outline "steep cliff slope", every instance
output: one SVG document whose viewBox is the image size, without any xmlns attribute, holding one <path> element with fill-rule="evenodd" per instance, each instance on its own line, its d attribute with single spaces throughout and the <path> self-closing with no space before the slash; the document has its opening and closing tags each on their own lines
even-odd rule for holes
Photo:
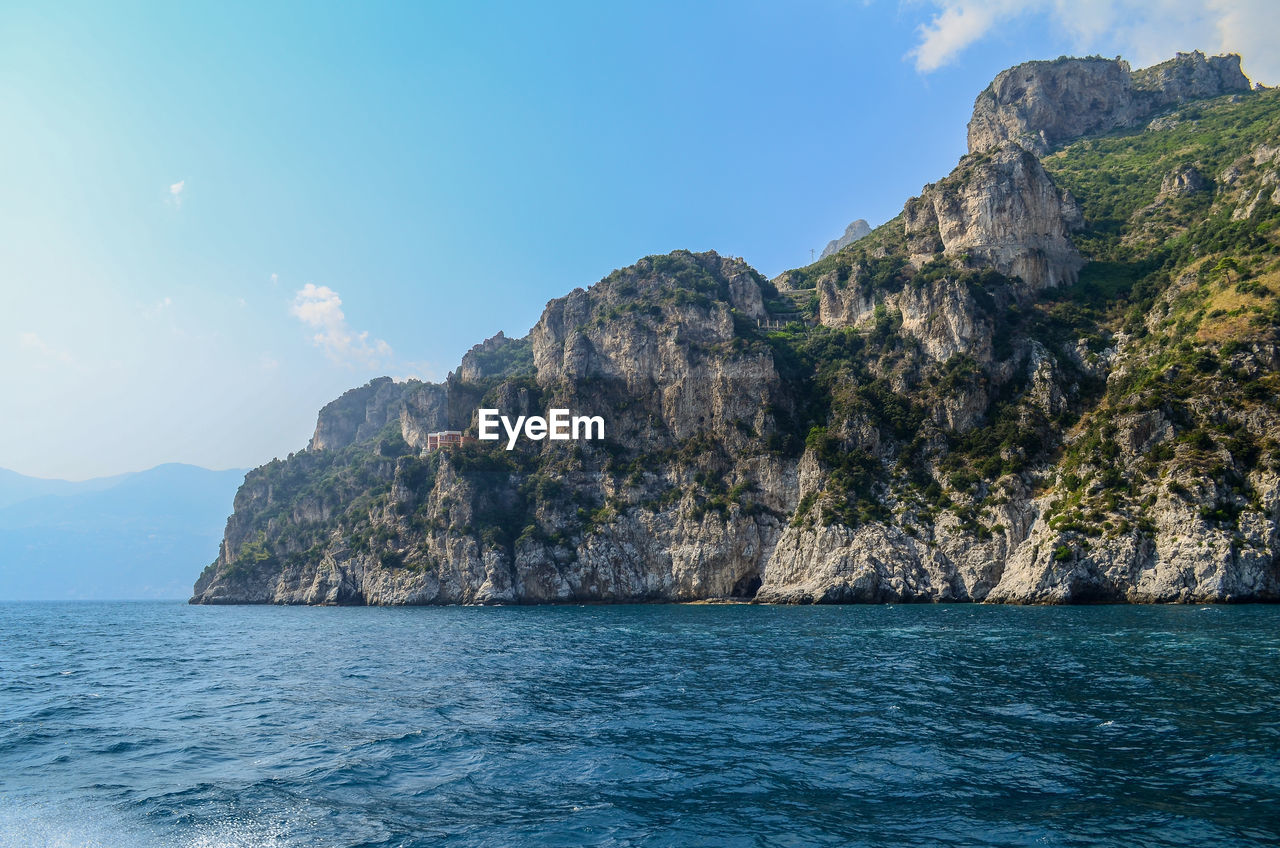
<svg viewBox="0 0 1280 848">
<path fill-rule="evenodd" d="M 510 603 L 737 598 L 782 602 L 937 600 L 1024 602 L 1245 600 L 1280 598 L 1280 357 L 1280 95 L 1198 82 L 1204 65 L 1233 87 L 1239 60 L 1197 58 L 1191 72 L 1158 69 L 1131 74 L 1130 88 L 1159 79 L 1170 111 L 1134 130 L 1108 119 L 1065 134 L 1103 130 L 1046 156 L 1006 136 L 977 149 L 874 233 L 813 264 L 769 282 L 737 259 L 683 252 L 648 258 L 550 303 L 527 338 L 495 337 L 470 351 L 444 385 L 376 380 L 324 408 L 309 449 L 251 472 L 240 492 L 217 560 L 199 577 L 193 601 L 208 603 Z M 473 431 L 480 406 L 515 416 L 561 407 L 607 420 L 603 441 L 476 443 L 425 453 L 425 434 L 445 427 Z M 1079 60 L 1066 60 L 1036 109 L 1068 108 Z"/>
</svg>

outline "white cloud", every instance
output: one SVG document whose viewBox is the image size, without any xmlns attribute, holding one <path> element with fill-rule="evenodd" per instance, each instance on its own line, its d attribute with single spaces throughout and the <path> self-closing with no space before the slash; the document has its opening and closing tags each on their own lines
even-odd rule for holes
<svg viewBox="0 0 1280 848">
<path fill-rule="evenodd" d="M 1208 5 L 1215 11 L 1215 21 L 1222 48 L 1242 54 L 1244 71 L 1252 78 L 1270 85 L 1280 81 L 1280 55 L 1276 50 L 1276 43 L 1280 35 L 1280 5 L 1272 0 L 1212 0 Z"/>
<path fill-rule="evenodd" d="M 141 313 L 143 317 L 149 320 L 162 317 L 173 305 L 173 301 L 171 297 L 166 296 L 152 304 L 141 309 Z"/>
<path fill-rule="evenodd" d="M 384 340 L 370 338 L 368 332 L 354 332 L 348 325 L 342 307 L 342 301 L 337 292 L 326 286 L 317 286 L 308 282 L 304 287 L 296 292 L 290 310 L 291 314 L 316 331 L 312 343 L 322 348 L 333 361 L 348 365 L 359 364 L 372 368 L 392 356 L 392 350 Z"/>
<path fill-rule="evenodd" d="M 178 208 L 181 208 L 183 192 L 185 188 L 185 179 L 177 182 L 169 186 L 169 196 L 168 201 Z"/>
<path fill-rule="evenodd" d="M 277 273 L 271 273 L 269 277 L 269 281 L 273 286 L 278 284 L 279 280 L 279 277 Z"/>
<path fill-rule="evenodd" d="M 940 3 L 940 10 L 929 23 L 919 26 L 920 41 L 909 55 L 914 57 L 917 69 L 923 72 L 931 72 L 954 60 L 963 50 L 986 35 L 1000 17 L 1015 17 L 1019 11 L 1017 3 L 997 2 L 970 2 L 966 0 Z"/>
<path fill-rule="evenodd" d="M 965 49 L 1012 22 L 1035 17 L 1053 29 L 1065 33 L 1079 54 L 1119 52 L 1139 68 L 1173 57 L 1174 52 L 1201 49 L 1212 54 L 1232 52 L 1241 54 L 1245 70 L 1253 79 L 1269 83 L 1280 80 L 1280 55 L 1273 47 L 1280 35 L 1280 4 L 1272 0 L 928 0 L 936 13 L 918 28 L 919 41 L 909 54 L 919 71 L 929 73 L 954 61 Z"/>
<path fill-rule="evenodd" d="M 33 352 L 43 359 L 66 365 L 75 365 L 76 361 L 72 354 L 66 350 L 50 344 L 44 340 L 36 332 L 21 332 L 18 337 L 19 344 L 22 349 Z"/>
</svg>

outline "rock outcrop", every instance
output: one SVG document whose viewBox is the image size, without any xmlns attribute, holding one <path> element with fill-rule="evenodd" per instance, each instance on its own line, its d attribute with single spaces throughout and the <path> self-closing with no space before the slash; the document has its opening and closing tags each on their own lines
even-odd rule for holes
<svg viewBox="0 0 1280 848">
<path fill-rule="evenodd" d="M 1188 101 L 1250 91 L 1249 81 L 1240 70 L 1239 55 L 1207 57 L 1197 50 L 1135 73 L 1124 60 L 1097 57 L 1028 62 L 1002 72 L 977 98 L 967 132 L 970 153 L 988 151 L 1011 141 L 1038 155 L 1081 137 L 1145 124 L 1159 112 Z"/>
<path fill-rule="evenodd" d="M 1212 183 L 1201 174 L 1193 165 L 1183 164 L 1172 170 L 1163 178 L 1158 198 L 1162 199 L 1186 197 L 1212 189 Z"/>
<path fill-rule="evenodd" d="M 449 424 L 445 393 L 441 387 L 416 381 L 398 382 L 383 376 L 362 387 L 350 390 L 323 408 L 318 415 L 316 430 L 309 444 L 310 451 L 341 450 L 359 442 L 368 441 L 390 424 L 397 424 L 405 429 L 404 437 L 411 446 L 418 447 L 425 444 L 425 432 L 447 428 Z"/>
<path fill-rule="evenodd" d="M 819 257 L 824 258 L 858 241 L 871 233 L 871 229 L 866 219 L 857 219 L 848 225 L 841 237 L 828 242 Z"/>
<path fill-rule="evenodd" d="M 1079 206 L 1070 192 L 1059 189 L 1035 156 L 1013 143 L 1005 143 L 993 150 L 966 156 L 948 178 L 925 187 L 922 195 L 907 202 L 902 217 L 913 263 L 921 263 L 940 251 L 949 256 L 965 256 L 975 266 L 990 266 L 1011 277 L 1022 278 L 1028 294 L 1073 281 L 1084 262 L 1069 237 L 1084 224 Z"/>
</svg>

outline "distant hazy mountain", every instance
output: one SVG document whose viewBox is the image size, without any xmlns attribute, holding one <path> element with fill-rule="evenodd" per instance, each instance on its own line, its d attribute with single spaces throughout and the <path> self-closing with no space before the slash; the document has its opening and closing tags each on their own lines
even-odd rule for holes
<svg viewBox="0 0 1280 848">
<path fill-rule="evenodd" d="M 824 259 L 870 234 L 872 230 L 865 219 L 858 219 L 849 224 L 842 236 L 829 242 L 822 252 L 820 258 Z"/>
<path fill-rule="evenodd" d="M 82 482 L 28 477 L 9 470 L 0 468 L 0 509 L 25 500 L 44 495 L 64 495 L 102 490 L 120 483 L 127 475 L 98 478 Z"/>
<path fill-rule="evenodd" d="M 244 470 L 214 471 L 183 464 L 166 464 L 146 471 L 80 482 L 36 479 L 0 468 L 0 600 L 187 598 L 191 574 L 216 558 L 226 518 L 231 512 L 234 493 L 244 478 Z"/>
</svg>

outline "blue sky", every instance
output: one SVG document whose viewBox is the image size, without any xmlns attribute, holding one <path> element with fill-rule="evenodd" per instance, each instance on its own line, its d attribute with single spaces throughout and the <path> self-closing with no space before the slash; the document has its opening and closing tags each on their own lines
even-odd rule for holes
<svg viewBox="0 0 1280 848">
<path fill-rule="evenodd" d="M 442 379 L 469 346 L 499 331 L 523 336 L 548 301 L 648 254 L 684 248 L 742 256 L 768 276 L 804 263 L 854 217 L 882 224 L 925 184 L 946 174 L 961 154 L 972 99 L 999 70 L 1027 59 L 1089 53 L 1124 54 L 1140 66 L 1189 48 L 1241 50 L 1247 72 L 1269 84 L 1280 78 L 1271 55 L 1280 28 L 1272 3 L 1175 0 L 859 2 L 683 2 L 674 3 L 148 4 L 4 4 L 0 17 L 0 287 L 7 305 L 0 312 L 0 465 L 27 474 L 78 479 L 178 461 L 218 468 L 255 465 L 304 446 L 321 404 L 378 374 Z"/>
</svg>

